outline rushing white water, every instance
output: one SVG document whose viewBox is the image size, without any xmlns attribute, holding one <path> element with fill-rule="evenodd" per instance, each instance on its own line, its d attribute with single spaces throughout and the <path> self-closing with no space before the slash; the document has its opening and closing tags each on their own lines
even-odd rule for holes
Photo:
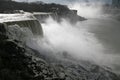
<svg viewBox="0 0 120 80">
<path fill-rule="evenodd" d="M 11 25 L 6 28 L 8 37 L 11 39 L 20 41 L 24 42 L 28 39 L 32 38 L 33 37 L 33 33 L 32 32 L 29 28 L 25 27 L 22 28 L 18 25 Z"/>
</svg>

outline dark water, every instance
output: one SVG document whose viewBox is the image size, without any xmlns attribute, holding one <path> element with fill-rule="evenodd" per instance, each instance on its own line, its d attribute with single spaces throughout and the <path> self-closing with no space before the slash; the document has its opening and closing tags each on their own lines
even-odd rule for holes
<svg viewBox="0 0 120 80">
<path fill-rule="evenodd" d="M 120 21 L 110 18 L 100 18 L 98 19 L 91 19 L 87 21 L 84 23 L 83 24 L 88 26 L 87 29 L 95 35 L 95 36 L 98 40 L 103 46 L 105 50 L 105 52 L 104 54 L 110 55 L 115 57 L 111 57 L 111 61 L 109 62 L 112 62 L 112 65 L 117 72 L 120 72 L 120 57 L 119 59 L 120 55 Z M 104 56 L 103 55 L 104 59 L 108 58 L 105 56 Z"/>
<path fill-rule="evenodd" d="M 90 32 L 94 33 L 95 35 L 102 44 L 107 48 L 108 48 L 109 51 L 110 49 L 110 53 L 115 54 L 120 54 L 120 35 L 119 37 L 120 31 L 120 22 L 116 20 L 108 19 L 91 19 L 93 20 L 89 20 L 85 22 L 88 23 L 89 27 L 90 28 L 88 28 Z"/>
</svg>

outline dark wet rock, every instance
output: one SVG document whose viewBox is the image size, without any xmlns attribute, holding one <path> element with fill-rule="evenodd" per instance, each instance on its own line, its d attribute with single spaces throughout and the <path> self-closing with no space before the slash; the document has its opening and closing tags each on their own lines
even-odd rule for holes
<svg viewBox="0 0 120 80">
<path fill-rule="evenodd" d="M 2 40 L 7 39 L 6 32 L 6 26 L 2 23 L 0 23 L 0 40 Z"/>
<path fill-rule="evenodd" d="M 0 24 L 0 33 L 2 34 L 6 33 L 6 28 L 5 24 L 1 23 Z"/>
</svg>

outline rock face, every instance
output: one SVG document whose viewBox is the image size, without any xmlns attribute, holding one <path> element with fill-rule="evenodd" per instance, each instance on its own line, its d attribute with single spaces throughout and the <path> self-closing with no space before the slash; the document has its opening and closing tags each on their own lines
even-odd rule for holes
<svg viewBox="0 0 120 80">
<path fill-rule="evenodd" d="M 87 64 L 86 66 L 76 61 L 76 62 L 69 61 L 65 60 L 64 61 L 55 59 L 53 62 L 49 62 L 46 60 L 41 56 L 37 56 L 34 54 L 38 54 L 38 52 L 27 47 L 26 48 L 22 42 L 12 38 L 8 37 L 6 27 L 8 27 L 3 24 L 0 24 L 0 80 L 120 80 L 120 77 L 116 74 L 96 65 L 89 63 L 85 63 Z M 69 56 L 67 54 L 67 53 L 64 53 L 65 57 Z"/>
</svg>

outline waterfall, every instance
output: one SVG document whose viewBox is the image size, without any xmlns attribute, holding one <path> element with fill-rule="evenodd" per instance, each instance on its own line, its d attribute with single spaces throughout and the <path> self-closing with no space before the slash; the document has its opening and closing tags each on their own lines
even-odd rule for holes
<svg viewBox="0 0 120 80">
<path fill-rule="evenodd" d="M 41 24 L 40 25 L 39 21 L 35 20 L 27 20 L 23 21 L 16 21 L 8 22 L 4 22 L 7 26 L 12 25 L 19 25 L 21 27 L 27 27 L 32 31 L 34 35 L 41 35 L 42 37 L 43 34 Z"/>
<path fill-rule="evenodd" d="M 13 25 L 17 25 L 21 27 L 26 27 L 30 29 L 34 35 L 38 35 L 42 36 L 43 35 L 42 28 L 40 23 L 35 17 L 32 13 L 26 12 L 23 14 L 20 13 L 16 14 L 0 14 L 0 22 L 3 23 L 4 23 L 8 26 Z"/>
</svg>

